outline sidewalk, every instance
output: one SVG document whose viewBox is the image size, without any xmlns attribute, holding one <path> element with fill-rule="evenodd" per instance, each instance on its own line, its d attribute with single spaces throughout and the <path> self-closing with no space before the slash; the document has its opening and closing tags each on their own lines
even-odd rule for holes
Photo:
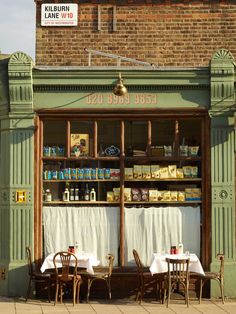
<svg viewBox="0 0 236 314">
<path fill-rule="evenodd" d="M 74 308 L 70 300 L 66 300 L 65 303 L 54 306 L 54 302 L 48 303 L 49 302 L 32 299 L 26 303 L 23 299 L 0 297 L 0 314 L 39 314 L 70 313 L 75 314 L 77 313 L 84 314 L 145 314 L 150 313 L 152 314 L 156 313 L 161 314 L 176 313 L 181 314 L 185 313 L 194 314 L 204 313 L 209 314 L 221 314 L 225 313 L 232 314 L 236 313 L 236 300 L 226 300 L 224 305 L 219 301 L 207 300 L 203 300 L 201 305 L 199 305 L 197 300 L 190 300 L 190 305 L 188 309 L 182 300 L 173 300 L 168 309 L 166 306 L 154 301 L 149 301 L 143 302 L 141 306 L 136 302 L 125 299 L 113 300 L 111 302 L 106 300 L 92 300 L 89 304 L 85 303 L 76 304 Z"/>
</svg>

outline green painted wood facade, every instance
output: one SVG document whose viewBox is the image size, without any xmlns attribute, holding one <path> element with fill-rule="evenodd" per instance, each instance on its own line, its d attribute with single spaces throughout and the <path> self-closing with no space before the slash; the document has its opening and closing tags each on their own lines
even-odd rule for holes
<svg viewBox="0 0 236 314">
<path fill-rule="evenodd" d="M 34 246 L 34 214 L 35 210 L 34 197 L 35 158 L 34 154 L 35 140 L 35 118 L 39 110 L 52 110 L 58 113 L 62 110 L 88 109 L 92 111 L 99 109 L 112 109 L 117 112 L 121 109 L 136 109 L 153 108 L 173 110 L 190 109 L 207 109 L 211 120 L 211 170 L 211 210 L 208 215 L 211 220 L 211 233 L 209 238 L 211 250 L 211 262 L 210 266 L 212 270 L 217 268 L 216 255 L 220 251 L 226 254 L 225 287 L 225 295 L 229 297 L 236 297 L 235 281 L 236 283 L 235 228 L 235 130 L 234 122 L 235 100 L 235 60 L 229 51 L 222 49 L 214 54 L 208 68 L 162 68 L 78 68 L 68 67 L 62 68 L 44 67 L 34 67 L 30 58 L 21 51 L 0 60 L 0 158 L 1 162 L 0 193 L 0 265 L 2 276 L 0 282 L 0 295 L 24 295 L 27 284 L 27 272 L 25 250 L 26 245 Z M 120 70 L 129 92 L 127 97 L 117 103 L 113 98 L 112 89 L 116 82 Z M 15 203 L 15 190 L 25 190 L 27 194 L 27 203 Z M 211 291 L 212 296 L 219 296 L 218 288 L 213 283 Z"/>
</svg>

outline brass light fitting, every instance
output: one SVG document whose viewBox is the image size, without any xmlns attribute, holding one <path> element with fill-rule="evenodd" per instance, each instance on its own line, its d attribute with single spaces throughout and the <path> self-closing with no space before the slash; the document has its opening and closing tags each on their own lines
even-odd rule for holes
<svg viewBox="0 0 236 314">
<path fill-rule="evenodd" d="M 116 85 L 113 90 L 113 93 L 117 96 L 124 96 L 127 92 L 127 88 L 124 86 L 122 76 L 121 78 L 121 73 L 119 73 L 119 77 Z"/>
</svg>

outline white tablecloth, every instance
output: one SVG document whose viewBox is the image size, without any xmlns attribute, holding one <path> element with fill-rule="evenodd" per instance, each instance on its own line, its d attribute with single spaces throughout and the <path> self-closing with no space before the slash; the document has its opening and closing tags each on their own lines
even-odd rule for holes
<svg viewBox="0 0 236 314">
<path fill-rule="evenodd" d="M 87 253 L 78 253 L 80 254 L 75 254 L 78 260 L 78 262 L 77 267 L 86 268 L 86 271 L 91 274 L 94 274 L 93 266 L 98 266 L 100 262 L 95 258 L 93 254 Z M 55 254 L 56 253 L 50 253 L 45 259 L 40 269 L 40 270 L 42 273 L 47 269 L 54 269 L 53 258 Z M 62 266 L 60 262 L 60 258 L 58 255 L 58 260 L 56 261 L 57 267 L 59 267 L 60 268 Z M 73 266 L 73 258 L 71 261 L 71 265 Z"/>
<path fill-rule="evenodd" d="M 153 256 L 153 260 L 149 269 L 152 274 L 161 273 L 167 272 L 168 270 L 167 261 L 166 263 L 166 258 L 179 259 L 184 259 L 189 258 L 190 260 L 189 267 L 189 271 L 191 272 L 195 272 L 200 274 L 205 275 L 205 274 L 200 261 L 196 254 L 192 254 L 188 255 L 184 254 L 166 254 L 154 253 Z"/>
</svg>

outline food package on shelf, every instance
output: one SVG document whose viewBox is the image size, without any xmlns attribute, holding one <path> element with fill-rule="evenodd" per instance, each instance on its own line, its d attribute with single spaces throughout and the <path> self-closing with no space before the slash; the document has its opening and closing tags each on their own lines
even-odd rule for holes
<svg viewBox="0 0 236 314">
<path fill-rule="evenodd" d="M 168 177 L 171 178 L 177 178 L 177 169 L 176 165 L 169 165 L 168 168 L 168 174 L 169 172 Z"/>
<path fill-rule="evenodd" d="M 150 202 L 154 202 L 158 201 L 157 194 L 158 190 L 157 192 L 157 189 L 149 189 L 149 200 Z"/>
<path fill-rule="evenodd" d="M 170 145 L 166 146 L 165 144 L 164 147 L 164 156 L 167 157 L 171 157 L 172 155 L 172 146 Z"/>
<path fill-rule="evenodd" d="M 192 166 L 191 171 L 191 175 L 193 178 L 197 178 L 198 176 L 198 166 Z"/>
<path fill-rule="evenodd" d="M 169 191 L 164 191 L 163 194 L 163 201 L 171 201 L 171 192 Z"/>
<path fill-rule="evenodd" d="M 124 201 L 126 202 L 130 202 L 132 200 L 131 195 L 131 188 L 124 188 Z"/>
<path fill-rule="evenodd" d="M 180 145 L 179 150 L 179 154 L 180 156 L 187 157 L 188 155 L 188 145 Z"/>
<path fill-rule="evenodd" d="M 157 194 L 157 200 L 159 201 L 163 201 L 164 197 L 164 191 L 159 191 L 158 189 Z"/>
<path fill-rule="evenodd" d="M 133 179 L 133 168 L 125 168 L 124 171 L 125 175 L 125 179 L 128 180 Z"/>
<path fill-rule="evenodd" d="M 141 200 L 145 202 L 149 200 L 149 189 L 147 188 L 140 188 L 141 194 Z"/>
<path fill-rule="evenodd" d="M 156 157 L 163 157 L 164 155 L 164 147 L 162 146 L 151 146 L 151 156 Z"/>
<path fill-rule="evenodd" d="M 108 179 L 112 178 L 110 176 L 110 172 L 111 174 L 110 168 L 104 168 L 104 179 Z"/>
<path fill-rule="evenodd" d="M 179 179 L 183 179 L 184 177 L 183 169 L 181 168 L 177 168 L 176 171 L 176 177 Z"/>
<path fill-rule="evenodd" d="M 151 165 L 150 168 L 151 174 L 151 178 L 159 178 L 159 175 L 160 165 Z"/>
<path fill-rule="evenodd" d="M 111 167 L 110 172 L 110 179 L 115 180 L 119 180 L 120 178 L 120 169 L 112 169 Z"/>
<path fill-rule="evenodd" d="M 133 188 L 131 189 L 132 201 L 137 202 L 137 201 L 141 201 L 142 197 L 141 196 L 141 192 L 139 188 Z"/>
<path fill-rule="evenodd" d="M 185 191 L 185 200 L 188 201 L 200 201 L 201 199 L 201 189 L 199 188 L 186 188 Z"/>
<path fill-rule="evenodd" d="M 185 192 L 183 191 L 178 191 L 178 201 L 182 202 L 183 201 L 184 203 L 185 199 Z"/>
<path fill-rule="evenodd" d="M 189 156 L 194 157 L 198 156 L 199 146 L 189 146 L 188 149 L 188 154 Z"/>
<path fill-rule="evenodd" d="M 89 154 L 89 134 L 71 134 L 71 156 L 77 156 L 75 157 L 84 156 L 88 156 Z"/>
<path fill-rule="evenodd" d="M 165 179 L 169 178 L 169 172 L 168 167 L 161 167 L 159 171 L 160 180 L 161 179 Z"/>
<path fill-rule="evenodd" d="M 114 197 L 114 201 L 120 201 L 120 188 L 113 188 Z"/>
<path fill-rule="evenodd" d="M 134 165 L 133 168 L 133 175 L 134 179 L 142 179 L 142 166 L 140 165 Z"/>
<path fill-rule="evenodd" d="M 183 166 L 183 171 L 185 179 L 186 178 L 190 178 L 192 175 L 192 167 L 190 166 Z"/>
<path fill-rule="evenodd" d="M 170 195 L 171 201 L 178 201 L 178 191 L 170 191 Z"/>
<path fill-rule="evenodd" d="M 107 199 L 106 197 L 107 201 L 108 202 L 114 202 L 114 192 L 112 191 L 107 191 Z"/>
<path fill-rule="evenodd" d="M 150 165 L 143 165 L 142 168 L 142 178 L 145 179 L 149 179 L 151 178 L 151 174 Z"/>
</svg>

